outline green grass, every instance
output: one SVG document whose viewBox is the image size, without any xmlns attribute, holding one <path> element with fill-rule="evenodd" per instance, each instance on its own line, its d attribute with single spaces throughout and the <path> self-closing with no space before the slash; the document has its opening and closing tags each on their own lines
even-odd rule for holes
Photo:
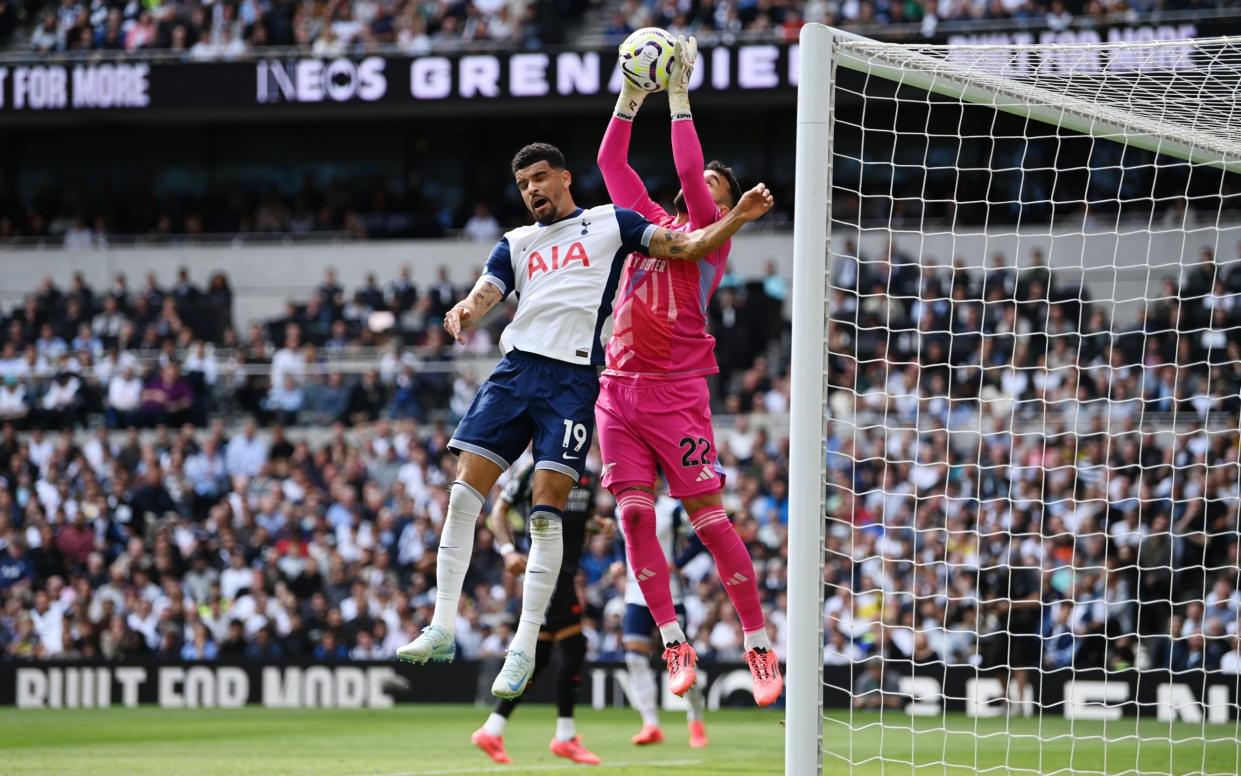
<svg viewBox="0 0 1241 776">
<path fill-rule="evenodd" d="M 74 774 L 144 776 L 246 774 L 316 776 L 529 773 L 580 770 L 547 753 L 555 711 L 546 705 L 523 708 L 515 715 L 505 739 L 516 766 L 494 766 L 467 742 L 485 716 L 486 710 L 460 706 L 410 706 L 387 710 L 277 710 L 261 709 L 169 711 L 154 708 L 93 710 L 0 711 L 0 774 L 54 776 Z M 1206 737 L 1224 739 L 1207 744 L 1191 740 L 1170 746 L 1166 739 L 1200 739 L 1203 726 L 1127 720 L 1113 723 L 989 719 L 977 720 L 950 715 L 946 733 L 940 718 L 921 718 L 914 724 L 903 714 L 853 716 L 854 735 L 849 735 L 847 712 L 825 723 L 826 773 L 860 776 L 919 776 L 925 774 L 1094 772 L 1111 773 L 1238 773 L 1239 754 L 1234 726 L 1206 726 Z M 580 711 L 578 729 L 589 746 L 605 760 L 601 773 L 667 776 L 757 776 L 782 773 L 783 732 L 781 712 L 728 710 L 709 714 L 710 748 L 700 751 L 687 748 L 681 715 L 664 714 L 666 743 L 642 750 L 627 743 L 638 722 L 632 710 Z"/>
</svg>

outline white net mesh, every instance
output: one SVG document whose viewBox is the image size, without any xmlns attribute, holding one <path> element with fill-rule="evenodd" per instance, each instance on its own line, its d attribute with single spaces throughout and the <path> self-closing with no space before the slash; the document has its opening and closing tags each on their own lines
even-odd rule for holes
<svg viewBox="0 0 1241 776">
<path fill-rule="evenodd" d="M 1236 40 L 1081 47 L 908 47 L 837 38 L 835 51 L 830 272 L 828 279 L 824 707 L 825 773 L 1241 774 L 1238 702 L 1238 506 L 1241 501 L 1241 175 L 1241 52 Z"/>
</svg>

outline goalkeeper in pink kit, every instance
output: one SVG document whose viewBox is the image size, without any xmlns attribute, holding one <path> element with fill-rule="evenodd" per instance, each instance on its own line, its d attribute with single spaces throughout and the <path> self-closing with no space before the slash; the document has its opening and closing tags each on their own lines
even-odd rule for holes
<svg viewBox="0 0 1241 776">
<path fill-rule="evenodd" d="M 670 691 L 680 697 L 694 685 L 696 656 L 678 621 L 671 596 L 668 563 L 655 534 L 654 486 L 660 471 L 667 478 L 670 495 L 681 500 L 697 535 L 716 560 L 717 571 L 742 623 L 746 661 L 752 673 L 755 702 L 762 707 L 777 701 L 784 687 L 778 662 L 768 639 L 751 557 L 721 505 L 722 476 L 717 464 L 706 376 L 718 372 L 713 339 L 706 331 L 706 310 L 723 274 L 730 247 L 729 242 L 698 262 L 673 262 L 632 254 L 626 265 L 614 306 L 614 325 L 596 407 L 596 421 L 603 458 L 602 484 L 616 497 L 619 518 L 624 524 L 628 558 L 664 644 Z M 598 162 L 611 199 L 617 207 L 633 209 L 655 224 L 671 230 L 690 231 L 716 222 L 740 199 L 741 189 L 731 170 L 717 161 L 706 166 L 690 113 L 688 83 L 696 55 L 696 42 L 679 39 L 668 91 L 672 120 L 672 149 L 681 187 L 674 216 L 652 201 L 642 181 L 627 161 L 631 124 L 646 94 L 623 79 L 620 97 L 600 148 Z"/>
</svg>

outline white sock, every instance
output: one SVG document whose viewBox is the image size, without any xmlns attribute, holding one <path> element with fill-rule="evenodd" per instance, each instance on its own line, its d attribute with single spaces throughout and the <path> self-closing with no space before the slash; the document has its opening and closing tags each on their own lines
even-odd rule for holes
<svg viewBox="0 0 1241 776">
<path fill-rule="evenodd" d="M 744 650 L 758 649 L 771 650 L 772 646 L 765 628 L 762 629 L 744 633 L 743 640 Z"/>
<path fill-rule="evenodd" d="M 673 622 L 659 626 L 662 641 L 666 644 L 682 642 L 686 642 L 687 638 L 683 630 L 678 622 L 674 620 Z"/>
<path fill-rule="evenodd" d="M 570 741 L 576 737 L 575 725 L 573 717 L 557 717 L 556 726 L 555 738 L 561 741 Z"/>
<path fill-rule="evenodd" d="M 484 503 L 483 497 L 472 487 L 461 481 L 455 481 L 451 487 L 449 503 L 437 553 L 436 590 L 436 601 L 432 622 L 454 634 L 460 595 L 472 553 L 476 525 Z"/>
<path fill-rule="evenodd" d="M 696 683 L 687 693 L 685 697 L 688 703 L 687 717 L 689 722 L 703 721 L 705 718 L 705 710 L 706 702 L 699 683 Z"/>
<path fill-rule="evenodd" d="M 522 651 L 533 658 L 537 644 L 537 637 L 558 578 L 563 555 L 562 517 L 559 511 L 543 506 L 535 506 L 529 518 L 531 543 L 523 584 L 522 607 L 517 631 L 509 648 Z"/>
<path fill-rule="evenodd" d="M 625 657 L 630 686 L 630 701 L 640 715 L 644 725 L 658 725 L 657 681 L 648 656 L 642 653 L 627 651 Z"/>
<path fill-rule="evenodd" d="M 503 736 L 507 723 L 507 718 L 497 713 L 493 712 L 487 719 L 483 727 L 484 731 L 490 735 L 499 737 Z"/>
</svg>

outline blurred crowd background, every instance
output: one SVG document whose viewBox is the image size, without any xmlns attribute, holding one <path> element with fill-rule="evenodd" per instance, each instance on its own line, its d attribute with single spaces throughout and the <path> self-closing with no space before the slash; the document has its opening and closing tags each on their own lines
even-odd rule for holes
<svg viewBox="0 0 1241 776">
<path fill-rule="evenodd" d="M 482 47 L 531 48 L 548 45 L 618 42 L 635 29 L 657 25 L 678 34 L 694 34 L 707 44 L 722 41 L 795 41 L 803 23 L 814 22 L 864 30 L 889 27 L 911 38 L 934 35 L 942 23 L 999 23 L 1018 28 L 1060 31 L 1070 28 L 1217 13 L 1236 7 L 1232 0 L 892 0 L 611 0 L 589 3 L 584 0 L 472 0 L 420 2 L 413 0 L 335 0 L 313 3 L 284 0 L 192 0 L 165 2 L 106 0 L 6 0 L 0 6 L 0 44 L 36 52 L 127 52 L 158 50 L 191 62 L 235 58 L 273 46 L 295 48 L 322 57 L 389 49 L 418 54 Z"/>
<path fill-rule="evenodd" d="M 385 659 L 427 623 L 433 604 L 435 548 L 456 461 L 444 445 L 472 396 L 511 308 L 496 312 L 465 346 L 450 345 L 439 326 L 443 312 L 465 292 L 445 277 L 415 278 L 410 271 L 345 290 L 330 270 L 311 296 L 239 334 L 231 326 L 229 279 L 218 272 L 200 287 L 186 268 L 166 287 L 152 276 L 133 286 L 119 275 L 108 289 L 93 289 L 78 276 L 67 289 L 45 279 L 6 318 L 0 378 L 0 650 L 7 659 L 252 658 Z M 718 443 L 732 484 L 728 501 L 759 563 L 770 608 L 783 608 L 786 505 L 783 442 L 750 425 L 747 412 L 782 414 L 788 406 L 787 363 L 769 356 L 785 351 L 784 282 L 773 270 L 763 278 L 741 279 L 730 273 L 710 312 L 724 370 L 715 382 L 720 408 L 742 418 Z M 500 655 L 520 607 L 515 580 L 505 575 L 489 533 L 480 528 L 458 637 L 465 657 Z M 604 494 L 579 577 L 594 658 L 618 657 L 624 581 L 610 498 Z M 704 655 L 739 658 L 742 634 L 708 558 L 691 565 L 693 628 Z M 395 324 L 378 332 L 367 323 L 377 313 L 388 314 Z M 597 449 L 588 464 L 600 468 Z"/>
<path fill-rule="evenodd" d="M 433 603 L 436 538 L 456 460 L 444 449 L 454 422 L 468 405 L 508 312 L 498 312 L 462 346 L 446 342 L 438 317 L 466 289 L 406 272 L 346 290 L 329 270 L 312 296 L 239 334 L 228 324 L 229 278 L 216 274 L 200 287 L 186 269 L 173 285 L 116 277 L 108 290 L 43 281 L 6 319 L 1 393 L 0 476 L 0 647 L 10 660 L 91 657 L 383 659 L 426 624 Z M 985 271 L 888 250 L 870 255 L 848 242 L 833 269 L 830 329 L 825 663 L 944 663 L 1012 667 L 1020 683 L 1034 669 L 1092 668 L 1238 669 L 1238 418 L 1241 405 L 1241 260 L 1206 251 L 1179 276 L 1168 276 L 1135 323 L 1112 320 L 1113 309 L 1048 267 L 1041 256 L 993 256 Z M 782 313 L 787 287 L 773 267 L 763 278 L 728 278 L 709 316 L 724 370 L 712 388 L 724 425 L 716 442 L 729 479 L 725 503 L 754 557 L 774 642 L 783 655 L 787 544 L 787 320 Z M 620 657 L 624 580 L 610 497 L 601 493 L 578 579 L 594 660 Z M 464 656 L 493 659 L 507 642 L 519 603 L 517 581 L 505 575 L 489 531 L 480 526 L 458 633 Z M 707 555 L 686 567 L 690 635 L 705 658 L 738 658 L 741 632 Z M 893 703 L 892 673 L 858 672 L 859 704 Z M 378 331 L 368 324 L 376 312 L 391 314 L 392 326 Z"/>
<path fill-rule="evenodd" d="M 442 313 L 468 289 L 429 260 L 409 268 L 346 287 L 330 270 L 309 293 L 253 322 L 234 316 L 236 278 L 192 264 L 170 277 L 113 275 L 106 287 L 29 277 L 24 298 L 0 314 L 0 659 L 387 659 L 429 621 L 437 541 L 456 461 L 444 444 L 490 368 L 511 306 L 498 310 L 460 346 L 441 332 Z M 1134 319 L 1038 255 L 928 256 L 837 241 L 830 289 L 824 662 L 866 666 L 853 689 L 859 705 L 902 704 L 890 665 L 931 663 L 1010 668 L 1019 685 L 1041 671 L 1081 668 L 1238 671 L 1241 342 L 1241 256 L 1233 245 L 1209 247 L 1163 279 Z M 293 111 L 176 125 L 92 116 L 0 127 L 0 246 L 71 251 L 84 263 L 136 242 L 168 248 L 211 242 L 457 238 L 485 246 L 527 216 L 507 171 L 518 133 L 564 146 L 581 203 L 605 201 L 594 157 L 610 100 L 597 111 L 425 112 L 406 122 L 363 111 L 305 122 Z M 806 20 L 926 38 L 943 29 L 1060 31 L 1228 14 L 1232 2 L 751 0 L 413 2 L 0 0 L 0 43 L 11 58 L 100 50 L 87 56 L 229 59 L 278 45 L 323 57 L 396 49 L 409 53 L 614 43 L 634 28 L 655 23 L 712 42 L 792 40 Z M 883 133 L 837 125 L 833 214 L 838 227 L 992 233 L 1071 226 L 1075 232 L 1206 230 L 1237 218 L 1241 195 L 1232 177 L 1086 138 L 1026 137 L 1022 120 L 987 115 L 991 144 L 965 134 L 973 108 L 930 120 L 922 101 L 875 101 L 865 114 Z M 728 272 L 708 311 L 721 371 L 711 384 L 728 510 L 753 557 L 777 652 L 784 655 L 788 501 L 788 280 L 771 261 L 762 272 Z M 793 210 L 793 111 L 790 91 L 694 108 L 707 157 L 727 161 L 745 182 L 766 181 L 779 204 L 757 229 L 786 230 Z M 610 496 L 601 493 L 578 579 L 592 659 L 620 658 L 624 579 Z M 463 657 L 494 659 L 507 644 L 520 600 L 486 530 L 480 527 L 457 633 Z M 690 635 L 704 658 L 739 658 L 741 629 L 706 554 L 685 567 Z M 667 115 L 653 98 L 635 126 L 633 162 L 659 202 L 679 188 L 667 155 Z M 838 108 L 860 107 L 845 79 Z"/>
<path fill-rule="evenodd" d="M 894 675 L 878 667 L 929 663 L 1013 669 L 1015 698 L 1031 684 L 1030 672 L 1096 668 L 1240 671 L 1238 571 L 1241 431 L 1241 254 L 1218 256 L 1207 246 L 1177 274 L 1168 274 L 1134 321 L 1116 319 L 1112 300 L 1093 301 L 1077 275 L 1051 271 L 1037 250 L 1016 268 L 1011 257 L 995 254 L 984 271 L 889 249 L 868 255 L 847 242 L 832 275 L 829 327 L 828 527 L 826 576 L 827 663 L 874 662 L 857 676 L 856 703 L 864 706 L 901 705 Z"/>
</svg>

